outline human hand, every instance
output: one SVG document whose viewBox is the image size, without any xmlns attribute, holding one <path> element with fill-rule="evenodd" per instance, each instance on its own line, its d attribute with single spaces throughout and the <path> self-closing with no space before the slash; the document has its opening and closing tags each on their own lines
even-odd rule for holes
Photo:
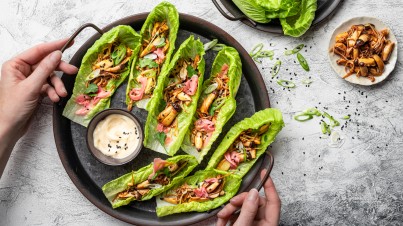
<svg viewBox="0 0 403 226">
<path fill-rule="evenodd" d="M 253 226 L 251 225 L 267 226 L 278 225 L 280 217 L 281 202 L 278 195 L 273 182 L 271 178 L 269 178 L 264 185 L 265 197 L 259 196 L 258 190 L 253 189 L 248 192 L 244 192 L 236 196 L 231 199 L 229 204 L 224 207 L 217 215 L 218 219 L 217 226 L 225 226 L 234 212 L 241 208 L 240 214 L 238 218 L 233 225 L 236 226 Z M 265 176 L 266 170 L 262 170 L 261 175 L 261 179 Z"/>
<path fill-rule="evenodd" d="M 73 74 L 77 73 L 78 68 L 61 61 L 62 54 L 60 50 L 67 41 L 67 39 L 64 39 L 48 43 L 40 44 L 20 54 L 3 64 L 1 69 L 0 92 L 0 126 L 1 124 L 0 134 L 2 139 L 6 130 L 8 133 L 7 137 L 13 138 L 16 141 L 24 134 L 33 115 L 41 100 L 44 96 L 48 96 L 53 102 L 58 102 L 60 98 L 66 96 L 67 92 L 60 78 L 54 74 L 54 70 L 59 70 L 69 74 Z"/>
</svg>

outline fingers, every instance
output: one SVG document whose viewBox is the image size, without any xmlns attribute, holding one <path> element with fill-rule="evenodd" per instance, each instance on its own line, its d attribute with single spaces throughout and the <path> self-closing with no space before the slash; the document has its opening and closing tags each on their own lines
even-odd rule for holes
<svg viewBox="0 0 403 226">
<path fill-rule="evenodd" d="M 33 91 L 38 90 L 46 83 L 47 79 L 53 72 L 59 64 L 60 63 L 62 54 L 61 51 L 57 51 L 53 52 L 47 56 L 39 63 L 37 67 L 32 73 L 24 82 L 28 83 L 33 89 Z"/>
<path fill-rule="evenodd" d="M 244 192 L 234 197 L 230 200 L 230 203 L 236 206 L 242 206 L 242 204 L 247 196 L 249 194 L 246 192 Z"/>
<path fill-rule="evenodd" d="M 50 77 L 50 81 L 56 92 L 58 96 L 63 97 L 67 96 L 67 92 L 63 83 L 61 79 L 55 75 L 54 74 Z"/>
<path fill-rule="evenodd" d="M 57 102 L 61 99 L 60 98 L 55 89 L 51 85 L 47 84 L 45 84 L 41 89 L 43 96 L 48 96 L 51 101 L 53 102 Z"/>
<path fill-rule="evenodd" d="M 266 181 L 264 185 L 264 189 L 265 195 L 269 202 L 274 205 L 274 204 L 280 206 L 280 200 L 274 184 L 270 176 L 267 181 Z M 260 176 L 262 180 L 265 174 L 266 174 L 266 170 L 262 170 L 262 171 Z"/>
<path fill-rule="evenodd" d="M 47 43 L 43 43 L 35 46 L 27 50 L 16 56 L 16 58 L 20 59 L 27 63 L 31 65 L 33 65 L 39 62 L 46 56 L 52 52 L 59 50 L 63 47 L 68 40 L 67 38 Z"/>
<path fill-rule="evenodd" d="M 253 188 L 249 192 L 246 198 L 243 203 L 240 215 L 238 219 L 235 223 L 234 225 L 241 226 L 249 226 L 253 225 L 253 222 L 258 210 L 259 204 L 259 194 L 257 190 Z"/>
<path fill-rule="evenodd" d="M 61 61 L 56 70 L 61 71 L 62 71 L 67 74 L 76 74 L 78 72 L 78 68 L 73 65 L 71 65 L 63 61 Z"/>
<path fill-rule="evenodd" d="M 216 225 L 219 226 L 225 226 L 227 223 L 232 214 L 240 207 L 236 206 L 235 206 L 231 204 L 227 204 L 217 215 L 218 219 Z"/>
</svg>

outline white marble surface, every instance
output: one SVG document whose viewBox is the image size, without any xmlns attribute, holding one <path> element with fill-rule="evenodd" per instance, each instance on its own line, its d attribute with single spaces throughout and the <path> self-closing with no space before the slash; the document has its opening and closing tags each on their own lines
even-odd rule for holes
<svg viewBox="0 0 403 226">
<path fill-rule="evenodd" d="M 317 225 L 386 224 L 397 225 L 403 223 L 403 184 L 402 180 L 403 162 L 403 112 L 402 45 L 398 46 L 399 56 L 395 71 L 384 83 L 373 87 L 362 87 L 345 82 L 333 72 L 327 60 L 327 43 L 334 28 L 344 20 L 357 16 L 373 16 L 379 18 L 391 27 L 399 42 L 403 43 L 403 26 L 402 1 L 388 0 L 382 1 L 346 0 L 330 21 L 314 28 L 301 38 L 297 39 L 256 31 L 238 22 L 231 22 L 224 19 L 208 0 L 181 1 L 172 1 L 180 12 L 194 15 L 208 20 L 224 29 L 249 50 L 256 44 L 262 42 L 268 48 L 276 50 L 276 56 L 283 60 L 280 77 L 284 79 L 294 78 L 298 87 L 290 91 L 284 90 L 270 79 L 270 67 L 275 61 L 264 60 L 263 65 L 259 65 L 269 92 L 272 106 L 283 110 L 286 125 L 272 148 L 276 161 L 272 175 L 282 200 L 282 213 L 281 224 Z M 0 225 L 123 225 L 124 223 L 109 216 L 92 205 L 77 189 L 66 174 L 57 153 L 53 137 L 51 117 L 52 104 L 48 100 L 43 102 L 29 131 L 16 146 L 0 183 Z M 31 1 L 13 0 L 1 0 L 0 5 L 0 64 L 19 52 L 37 43 L 67 37 L 83 23 L 92 22 L 102 27 L 122 17 L 151 10 L 159 1 L 132 0 L 128 1 L 89 0 L 73 1 L 56 0 L 52 1 L 38 0 Z M 320 139 L 320 129 L 317 119 L 303 124 L 292 120 L 293 113 L 315 106 L 321 108 L 328 107 L 328 112 L 339 118 L 347 114 L 352 114 L 351 121 L 343 131 L 347 140 L 341 148 L 331 148 L 327 146 L 328 140 Z M 301 43 L 307 44 L 308 53 L 303 52 L 312 68 L 309 73 L 302 70 L 292 57 L 283 57 L 283 50 Z M 77 49 L 94 32 L 87 30 L 76 39 L 77 44 L 63 55 L 67 62 Z M 314 81 L 309 88 L 302 85 L 300 80 L 310 75 Z M 200 225 L 213 224 L 213 219 Z M 269 43 L 273 43 L 275 47 L 269 47 Z M 290 72 L 299 74 L 294 77 Z"/>
</svg>

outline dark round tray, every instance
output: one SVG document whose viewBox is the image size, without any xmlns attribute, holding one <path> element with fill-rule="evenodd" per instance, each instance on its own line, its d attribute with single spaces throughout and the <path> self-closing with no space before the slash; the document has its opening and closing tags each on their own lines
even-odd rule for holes
<svg viewBox="0 0 403 226">
<path fill-rule="evenodd" d="M 62 116 L 63 109 L 70 95 L 54 105 L 53 118 L 53 127 L 55 140 L 58 152 L 63 165 L 72 181 L 85 197 L 100 209 L 112 216 L 126 222 L 139 225 L 187 225 L 199 222 L 215 215 L 221 208 L 203 213 L 184 213 L 158 218 L 155 212 L 155 199 L 142 202 L 133 202 L 129 205 L 114 210 L 100 189 L 105 183 L 126 173 L 149 164 L 155 157 L 167 158 L 167 156 L 144 148 L 134 160 L 122 166 L 111 166 L 105 165 L 98 161 L 92 156 L 87 148 L 85 137 L 86 128 L 73 122 Z M 237 102 L 237 111 L 224 128 L 222 133 L 213 146 L 210 152 L 195 170 L 204 169 L 211 155 L 226 133 L 235 123 L 251 115 L 257 111 L 270 107 L 268 93 L 261 75 L 258 69 L 246 50 L 230 35 L 218 27 L 206 21 L 196 17 L 180 13 L 180 27 L 176 45 L 177 47 L 192 34 L 204 43 L 216 38 L 222 43 L 237 48 L 243 64 L 243 74 L 241 84 L 236 98 Z M 270 164 L 270 157 L 264 154 L 244 178 L 239 193 L 250 189 L 260 182 L 259 175 L 260 169 L 265 168 Z M 105 27 L 102 31 L 107 31 L 116 25 L 131 25 L 135 30 L 139 31 L 149 13 L 143 13 L 121 19 Z M 70 61 L 74 65 L 79 67 L 82 59 L 87 50 L 101 35 L 96 34 L 83 44 Z M 125 97 L 126 83 L 116 91 L 112 99 L 111 107 L 125 109 Z M 205 54 L 206 66 L 205 77 L 209 76 L 212 64 L 217 53 L 210 50 Z M 71 95 L 76 77 L 69 75 L 63 75 L 62 79 L 69 94 Z M 145 110 L 134 108 L 132 112 L 138 117 L 144 127 L 147 114 Z M 177 154 L 185 154 L 182 150 Z"/>
<path fill-rule="evenodd" d="M 265 24 L 256 22 L 246 17 L 243 13 L 231 0 L 212 0 L 215 5 L 220 12 L 223 16 L 230 20 L 239 20 L 243 23 L 253 28 L 263 31 L 271 33 L 283 34 L 282 25 L 281 27 L 280 21 L 275 19 L 270 22 Z M 315 17 L 314 21 L 312 23 L 312 27 L 320 23 L 333 14 L 338 7 L 342 0 L 318 0 L 317 2 L 318 6 Z M 218 3 L 220 1 L 225 8 L 229 11 L 232 16 L 227 14 L 221 7 Z"/>
</svg>

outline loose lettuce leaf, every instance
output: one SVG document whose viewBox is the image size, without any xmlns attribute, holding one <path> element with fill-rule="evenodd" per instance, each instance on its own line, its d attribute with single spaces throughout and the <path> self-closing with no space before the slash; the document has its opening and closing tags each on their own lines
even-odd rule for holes
<svg viewBox="0 0 403 226">
<path fill-rule="evenodd" d="M 242 71 L 242 64 L 237 50 L 231 47 L 224 47 L 218 54 L 215 59 L 212 68 L 210 78 L 204 82 L 202 93 L 199 99 L 198 107 L 200 107 L 205 99 L 209 94 L 205 94 L 204 91 L 209 87 L 210 83 L 221 71 L 222 66 L 226 63 L 229 67 L 228 71 L 229 83 L 229 88 L 230 94 L 225 101 L 219 112 L 217 116 L 216 128 L 211 137 L 208 143 L 199 151 L 193 146 L 191 141 L 190 134 L 194 126 L 194 122 L 196 121 L 196 113 L 191 125 L 187 132 L 181 147 L 187 153 L 191 155 L 195 156 L 198 161 L 201 162 L 204 156 L 207 154 L 215 140 L 217 139 L 227 121 L 230 119 L 235 112 L 236 108 L 236 102 L 235 97 L 239 87 L 241 79 Z"/>
<path fill-rule="evenodd" d="M 256 0 L 256 3 L 260 6 L 265 9 L 266 15 L 266 17 L 271 19 L 278 18 L 284 18 L 288 17 L 293 16 L 299 13 L 301 0 Z"/>
<path fill-rule="evenodd" d="M 172 156 L 177 152 L 192 121 L 192 117 L 196 110 L 197 102 L 201 92 L 205 69 L 204 50 L 203 43 L 199 40 L 195 40 L 193 35 L 183 42 L 175 54 L 167 70 L 162 72 L 161 77 L 165 79 L 161 80 L 154 91 L 153 97 L 150 103 L 149 111 L 145 127 L 145 133 L 144 146 L 155 151 Z M 183 105 L 183 109 L 178 115 L 176 119 L 178 122 L 178 132 L 176 137 L 173 137 L 171 142 L 167 145 L 163 147 L 155 136 L 157 133 L 157 126 L 158 124 L 157 117 L 164 108 L 166 103 L 163 99 L 163 92 L 169 81 L 168 77 L 179 59 L 183 58 L 187 59 L 189 58 L 194 59 L 196 55 L 200 55 L 200 61 L 198 67 L 199 74 L 198 87 L 196 92 L 192 97 L 192 102 L 188 105 Z"/>
<path fill-rule="evenodd" d="M 269 145 L 274 141 L 276 136 L 281 130 L 284 124 L 281 112 L 279 110 L 271 108 L 267 108 L 256 113 L 251 117 L 245 119 L 233 126 L 223 139 L 221 143 L 216 150 L 212 156 L 206 168 L 207 169 L 214 169 L 223 158 L 227 150 L 240 134 L 243 131 L 250 129 L 258 129 L 265 124 L 271 123 L 269 130 L 264 134 L 262 136 L 261 140 L 261 144 L 258 146 L 257 157 L 253 160 L 241 163 L 236 170 L 231 170 L 236 176 L 242 177 L 246 174 L 257 160 L 266 150 Z"/>
<path fill-rule="evenodd" d="M 106 197 L 112 205 L 113 209 L 125 205 L 127 205 L 135 199 L 133 198 L 128 198 L 124 200 L 120 199 L 114 200 L 117 194 L 124 191 L 128 188 L 128 183 L 132 183 L 132 178 L 134 178 L 134 184 L 140 183 L 146 180 L 153 171 L 153 164 L 151 164 L 139 169 L 139 170 L 128 173 L 120 177 L 105 184 L 102 189 Z M 198 165 L 197 161 L 193 156 L 185 155 L 180 155 L 165 160 L 167 161 L 176 163 L 182 160 L 187 160 L 188 162 L 186 166 L 178 173 L 172 178 L 169 184 L 161 187 L 152 189 L 149 193 L 142 197 L 141 201 L 148 200 L 157 195 L 169 189 L 178 183 L 194 169 Z"/>
<path fill-rule="evenodd" d="M 162 21 L 166 20 L 169 28 L 169 38 L 168 40 L 170 45 L 166 53 L 165 60 L 161 69 L 160 76 L 157 75 L 157 85 L 163 80 L 165 80 L 161 76 L 166 69 L 169 65 L 173 52 L 175 48 L 175 43 L 179 27 L 179 15 L 174 5 L 170 3 L 166 2 L 162 2 L 153 9 L 148 16 L 140 32 L 141 38 L 144 39 L 146 34 L 150 26 L 152 27 L 155 22 Z M 137 83 L 136 79 L 140 72 L 136 69 L 135 65 L 140 62 L 136 62 L 132 66 L 128 83 L 126 93 L 126 104 L 129 105 L 130 101 L 129 92 L 134 88 L 140 88 L 141 84 Z M 137 107 L 149 110 L 149 103 L 151 98 L 146 98 L 136 102 L 135 103 Z"/>
<path fill-rule="evenodd" d="M 95 114 L 110 107 L 110 97 L 101 99 L 93 109 L 84 116 L 76 115 L 75 112 L 82 107 L 75 102 L 77 96 L 82 94 L 85 92 L 86 88 L 85 84 L 88 77 L 92 71 L 92 63 L 96 61 L 99 53 L 110 43 L 119 42 L 125 45 L 133 51 L 132 57 L 125 71 L 121 73 L 119 79 L 111 79 L 107 85 L 106 90 L 111 92 L 111 97 L 119 86 L 126 78 L 129 74 L 130 70 L 129 70 L 132 63 L 136 57 L 140 47 L 140 36 L 129 26 L 122 25 L 113 28 L 109 31 L 103 34 L 86 53 L 83 58 L 80 68 L 76 77 L 73 93 L 71 97 L 64 108 L 63 115 L 73 121 L 86 127 Z"/>
<path fill-rule="evenodd" d="M 160 199 L 165 195 L 170 192 L 170 190 L 162 194 L 156 198 L 157 202 L 157 206 L 156 211 L 158 217 L 166 216 L 171 214 L 196 211 L 197 212 L 203 212 L 214 209 L 224 204 L 237 193 L 238 190 L 242 181 L 240 178 L 232 174 L 229 174 L 226 172 L 214 170 L 208 170 L 204 171 L 199 171 L 194 175 L 186 178 L 180 183 L 173 187 L 172 187 L 171 191 L 173 190 L 185 183 L 189 185 L 196 185 L 206 179 L 213 177 L 215 177 L 220 174 L 222 175 L 226 175 L 224 187 L 225 195 L 216 198 L 210 201 L 200 202 L 193 202 L 178 204 L 173 204 L 166 202 Z"/>
<path fill-rule="evenodd" d="M 280 18 L 280 21 L 285 35 L 293 36 L 294 37 L 298 37 L 304 34 L 310 27 L 315 17 L 315 13 L 317 9 L 317 0 L 302 0 L 300 8 L 301 8 L 300 13 L 294 16 L 285 18 Z"/>
<path fill-rule="evenodd" d="M 249 18 L 259 23 L 266 23 L 270 22 L 271 18 L 270 20 L 266 15 L 266 12 L 264 7 L 263 7 L 257 3 L 257 0 L 232 0 L 237 7 Z"/>
</svg>

